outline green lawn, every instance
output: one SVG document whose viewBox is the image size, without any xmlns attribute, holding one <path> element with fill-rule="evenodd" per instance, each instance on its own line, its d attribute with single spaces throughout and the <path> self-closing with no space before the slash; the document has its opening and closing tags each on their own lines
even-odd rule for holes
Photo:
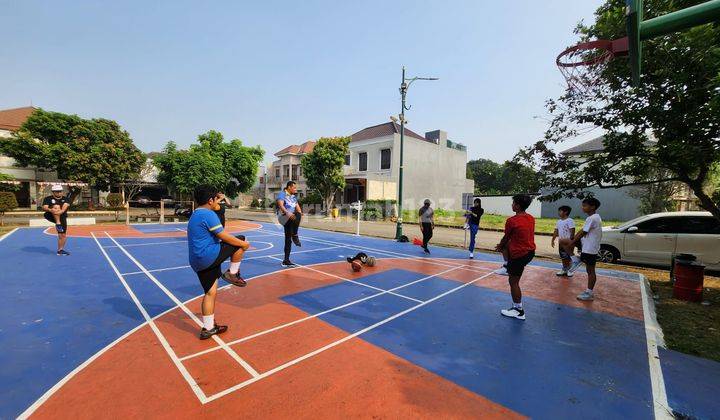
<svg viewBox="0 0 720 420">
<path fill-rule="evenodd" d="M 436 210 L 435 217 L 436 226 L 451 226 L 460 227 L 465 223 L 464 212 L 460 211 L 455 212 L 442 210 Z M 503 229 L 507 216 L 491 214 L 486 214 L 481 217 L 480 227 L 487 229 Z M 553 233 L 557 220 L 556 218 L 536 218 L 536 233 Z M 417 222 L 418 219 L 417 212 L 403 211 L 404 215 L 403 220 L 407 222 Z M 615 221 L 608 221 L 604 220 L 602 225 L 607 226 L 617 225 L 623 222 Z M 581 227 L 584 222 L 584 218 L 574 218 L 577 228 Z"/>
</svg>

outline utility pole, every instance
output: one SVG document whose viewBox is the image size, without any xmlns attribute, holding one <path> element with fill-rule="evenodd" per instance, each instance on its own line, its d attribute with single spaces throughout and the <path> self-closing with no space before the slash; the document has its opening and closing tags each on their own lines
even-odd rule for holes
<svg viewBox="0 0 720 420">
<path fill-rule="evenodd" d="M 411 108 L 406 106 L 406 95 L 409 88 L 412 83 L 417 80 L 439 80 L 438 78 L 412 77 L 414 78 L 407 79 L 405 75 L 405 68 L 403 65 L 402 70 L 402 82 L 399 90 L 401 94 L 401 112 L 399 116 L 400 122 L 400 159 L 398 186 L 398 214 L 396 226 L 396 235 L 395 239 L 399 241 L 402 236 L 402 203 L 403 191 L 404 139 L 405 111 Z"/>
</svg>

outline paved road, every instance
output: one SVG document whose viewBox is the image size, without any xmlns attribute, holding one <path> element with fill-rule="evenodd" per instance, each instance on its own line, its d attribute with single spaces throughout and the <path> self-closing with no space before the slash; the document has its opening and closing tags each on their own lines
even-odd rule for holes
<svg viewBox="0 0 720 420">
<path fill-rule="evenodd" d="M 355 233 L 357 222 L 346 217 L 342 217 L 335 219 L 328 219 L 318 216 L 306 216 L 302 222 L 302 226 L 318 229 L 350 233 Z M 431 244 L 459 247 L 463 247 L 465 235 L 465 230 L 454 228 L 436 227 Z M 360 233 L 363 235 L 386 238 L 395 238 L 395 224 L 391 222 L 379 222 L 361 221 Z M 501 232 L 480 230 L 476 237 L 476 249 L 487 251 L 492 251 L 503 236 Z M 265 213 L 240 209 L 227 210 L 230 217 L 267 222 L 275 222 L 274 213 Z M 536 235 L 535 240 L 537 248 L 536 255 L 550 257 L 557 257 L 557 250 L 550 247 L 550 236 Z M 408 238 L 421 237 L 421 233 L 417 224 L 404 224 L 404 233 Z"/>
</svg>

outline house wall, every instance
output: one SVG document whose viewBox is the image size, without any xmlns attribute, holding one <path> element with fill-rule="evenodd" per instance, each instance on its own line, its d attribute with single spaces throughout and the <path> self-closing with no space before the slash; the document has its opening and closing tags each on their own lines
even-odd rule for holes
<svg viewBox="0 0 720 420">
<path fill-rule="evenodd" d="M 640 202 L 638 199 L 632 197 L 628 194 L 632 187 L 611 188 L 605 189 L 596 187 L 587 189 L 601 202 L 601 206 L 598 212 L 604 220 L 627 221 L 642 215 L 638 209 Z M 575 198 L 571 199 L 564 198 L 553 202 L 542 202 L 542 217 L 557 217 L 557 208 L 562 205 L 567 205 L 572 207 L 572 217 L 583 216 L 581 205 L 581 200 Z"/>
<path fill-rule="evenodd" d="M 485 214 L 491 214 L 507 216 L 511 216 L 515 214 L 512 210 L 512 195 L 505 195 L 501 196 L 480 196 L 481 202 L 481 206 L 483 209 Z M 535 217 L 541 217 L 543 204 L 534 197 L 529 208 L 525 211 L 529 214 Z"/>
</svg>

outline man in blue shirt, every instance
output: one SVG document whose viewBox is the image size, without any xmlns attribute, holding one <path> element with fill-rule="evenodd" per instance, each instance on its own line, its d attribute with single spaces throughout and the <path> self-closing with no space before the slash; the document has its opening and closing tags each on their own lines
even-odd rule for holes
<svg viewBox="0 0 720 420">
<path fill-rule="evenodd" d="M 279 221 L 284 227 L 285 238 L 284 253 L 284 261 L 280 264 L 284 267 L 292 267 L 296 266 L 290 260 L 291 242 L 300 248 L 301 244 L 298 235 L 298 230 L 302 215 L 302 210 L 296 198 L 297 187 L 295 181 L 290 181 L 286 184 L 286 188 L 278 195 L 276 202 L 276 206 L 278 210 L 278 217 Z"/>
<path fill-rule="evenodd" d="M 214 320 L 214 309 L 217 290 L 217 279 L 221 277 L 227 282 L 243 288 L 247 283 L 239 274 L 240 263 L 245 252 L 250 246 L 243 235 L 233 236 L 225 231 L 220 220 L 215 212 L 220 209 L 221 194 L 212 186 L 202 185 L 195 188 L 194 197 L 197 207 L 188 221 L 187 234 L 190 267 L 196 272 L 205 294 L 202 303 L 203 326 L 200 333 L 200 339 L 205 340 L 216 334 L 224 333 L 228 327 L 224 325 L 217 325 Z M 231 261 L 229 269 L 222 274 L 221 265 L 229 257 Z"/>
</svg>

